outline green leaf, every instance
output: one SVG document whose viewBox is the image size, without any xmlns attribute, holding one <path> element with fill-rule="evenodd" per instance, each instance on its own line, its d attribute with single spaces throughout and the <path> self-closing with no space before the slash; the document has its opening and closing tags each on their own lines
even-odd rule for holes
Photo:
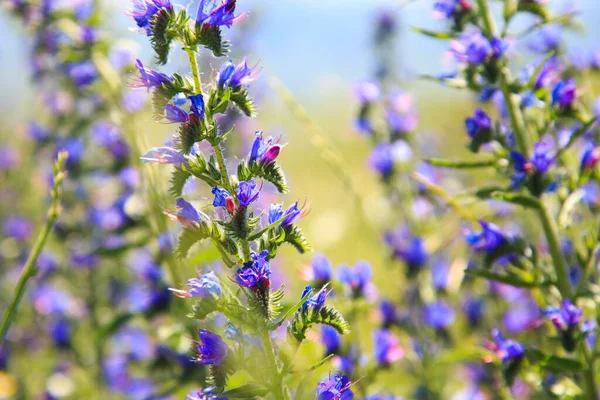
<svg viewBox="0 0 600 400">
<path fill-rule="evenodd" d="M 195 244 L 200 241 L 211 237 L 212 229 L 206 222 L 202 221 L 197 225 L 190 226 L 184 228 L 178 236 L 177 241 L 174 252 L 177 257 L 182 259 L 186 257 L 191 247 Z"/>
<path fill-rule="evenodd" d="M 168 33 L 174 22 L 175 15 L 172 9 L 160 8 L 150 20 L 150 39 L 151 45 L 155 52 L 157 59 L 157 63 L 163 65 L 167 63 L 171 45 L 174 38 Z"/>
<path fill-rule="evenodd" d="M 190 178 L 191 174 L 187 171 L 179 167 L 175 167 L 172 173 L 170 181 L 169 192 L 173 197 L 181 197 L 183 189 L 188 179 Z"/>
<path fill-rule="evenodd" d="M 582 371 L 584 367 L 580 361 L 574 359 L 568 358 L 545 354 L 545 353 L 538 349 L 532 348 L 527 348 L 525 352 L 525 356 L 531 364 L 538 365 L 547 370 L 557 373 L 574 373 Z"/>
<path fill-rule="evenodd" d="M 285 215 L 276 221 L 275 221 L 259 231 L 253 234 L 248 237 L 248 241 L 252 241 L 257 239 L 261 237 L 264 233 L 278 226 L 287 218 L 288 218 L 288 215 Z"/>
<path fill-rule="evenodd" d="M 239 108 L 242 113 L 248 117 L 253 117 L 257 115 L 257 110 L 255 105 L 247 90 L 243 89 L 238 91 L 231 93 L 230 100 Z"/>
<path fill-rule="evenodd" d="M 510 285 L 515 287 L 524 288 L 534 288 L 539 286 L 534 282 L 528 282 L 524 281 L 512 276 L 502 275 L 487 270 L 481 269 L 467 269 L 463 272 L 467 275 L 474 277 L 482 278 Z"/>
<path fill-rule="evenodd" d="M 274 322 L 270 324 L 269 323 L 268 329 L 270 330 L 274 330 L 281 326 L 292 314 L 298 310 L 311 295 L 311 292 L 309 291 L 295 304 L 288 309 L 288 310 L 282 317 L 278 322 Z"/>
<path fill-rule="evenodd" d="M 241 386 L 237 388 L 231 389 L 219 394 L 219 397 L 222 397 L 234 399 L 240 398 L 241 399 L 245 399 L 257 397 L 264 397 L 270 391 L 262 386 L 255 383 L 249 383 Z"/>
<path fill-rule="evenodd" d="M 288 328 L 288 332 L 299 342 L 305 339 L 307 330 L 314 324 L 321 324 L 328 325 L 337 330 L 341 335 L 349 333 L 349 325 L 340 313 L 334 308 L 324 304 L 318 312 L 311 307 L 306 308 L 302 308 L 296 313 L 292 322 Z"/>
<path fill-rule="evenodd" d="M 538 199 L 532 196 L 523 194 L 502 192 L 503 191 L 496 191 L 491 194 L 492 198 L 497 200 L 519 205 L 526 208 L 535 209 L 540 209 L 540 203 Z"/>
<path fill-rule="evenodd" d="M 293 225 L 290 227 L 286 227 L 285 234 L 286 232 L 284 241 L 292 245 L 299 253 L 303 254 L 311 250 L 311 247 L 301 230 L 297 226 Z"/>
<path fill-rule="evenodd" d="M 211 50 L 216 57 L 221 57 L 225 55 L 229 50 L 229 41 L 223 40 L 221 30 L 219 26 L 212 25 L 207 23 L 200 25 L 196 25 L 196 33 L 197 39 L 199 44 L 203 45 L 207 49 Z"/>
<path fill-rule="evenodd" d="M 494 167 L 498 161 L 495 159 L 480 160 L 468 161 L 457 161 L 441 159 L 425 159 L 424 161 L 434 166 L 447 168 L 462 169 L 478 168 L 487 167 Z"/>
<path fill-rule="evenodd" d="M 455 38 L 457 37 L 456 33 L 452 32 L 437 32 L 413 26 L 411 24 L 410 29 L 418 33 L 420 33 L 427 36 L 439 39 L 450 39 Z"/>
<path fill-rule="evenodd" d="M 256 176 L 266 180 L 275 186 L 277 190 L 281 193 L 288 193 L 288 188 L 283 170 L 281 168 L 276 162 L 272 162 L 265 165 L 260 165 L 256 172 Z"/>
<path fill-rule="evenodd" d="M 544 21 L 548 20 L 549 16 L 547 11 L 547 7 L 542 4 L 540 4 L 533 2 L 529 2 L 519 1 L 517 9 L 523 12 L 528 12 L 541 17 Z"/>
</svg>

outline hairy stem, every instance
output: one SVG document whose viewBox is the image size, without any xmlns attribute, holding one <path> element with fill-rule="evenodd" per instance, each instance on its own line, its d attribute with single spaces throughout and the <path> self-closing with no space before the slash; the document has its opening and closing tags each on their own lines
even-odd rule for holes
<svg viewBox="0 0 600 400">
<path fill-rule="evenodd" d="M 192 72 L 195 86 L 196 94 L 202 94 L 201 80 L 196 56 L 195 49 L 191 48 L 186 48 L 185 50 L 188 55 L 190 62 Z"/>
<path fill-rule="evenodd" d="M 509 84 L 509 69 L 505 67 L 501 69 L 500 81 L 501 88 L 506 104 L 508 113 L 516 143 L 518 149 L 523 155 L 527 156 L 528 152 L 528 147 L 527 132 L 523 116 L 520 109 L 518 96 L 510 91 Z"/>
<path fill-rule="evenodd" d="M 277 363 L 277 359 L 270 334 L 268 329 L 265 329 L 261 334 L 261 339 L 265 352 L 271 375 L 273 378 L 271 390 L 274 397 L 278 400 L 288 400 L 289 398 L 288 393 L 283 384 L 283 376 L 282 371 L 279 370 Z"/>
<path fill-rule="evenodd" d="M 60 201 L 60 188 L 64 175 L 64 168 L 68 154 L 65 152 L 60 152 L 57 159 L 54 164 L 54 186 L 51 192 L 52 202 L 48 212 L 47 220 L 37 237 L 33 247 L 27 259 L 22 271 L 10 304 L 4 312 L 0 326 L 0 346 L 4 342 L 6 334 L 16 314 L 18 307 L 27 287 L 29 280 L 36 275 L 37 271 L 36 264 L 37 260 L 46 244 L 49 235 L 61 212 Z"/>
</svg>

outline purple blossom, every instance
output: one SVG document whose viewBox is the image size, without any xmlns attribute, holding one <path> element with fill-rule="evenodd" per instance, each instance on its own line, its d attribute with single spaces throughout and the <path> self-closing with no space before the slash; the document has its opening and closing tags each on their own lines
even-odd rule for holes
<svg viewBox="0 0 600 400">
<path fill-rule="evenodd" d="M 289 207 L 284 211 L 282 204 L 271 204 L 269 211 L 269 223 L 271 224 L 279 220 L 284 217 L 287 217 L 281 222 L 281 226 L 285 227 L 291 225 L 299 219 L 302 215 L 302 210 L 298 206 L 297 200 L 294 204 Z"/>
<path fill-rule="evenodd" d="M 361 104 L 362 105 L 367 105 L 373 103 L 378 100 L 381 94 L 381 90 L 377 82 L 372 80 L 366 80 L 358 83 L 354 85 L 353 90 L 354 94 Z"/>
<path fill-rule="evenodd" d="M 479 222 L 482 229 L 481 232 L 477 233 L 473 231 L 468 231 L 464 236 L 465 241 L 469 244 L 474 251 L 490 253 L 496 250 L 504 244 L 505 244 L 507 240 L 504 234 L 499 227 L 492 223 L 481 220 Z"/>
<path fill-rule="evenodd" d="M 176 296 L 183 298 L 202 297 L 207 297 L 213 295 L 218 297 L 222 295 L 222 292 L 219 280 L 213 271 L 207 273 L 202 275 L 198 278 L 189 278 L 187 284 L 188 290 L 169 289 L 174 292 Z"/>
<path fill-rule="evenodd" d="M 354 268 L 342 264 L 338 269 L 337 273 L 337 277 L 340 282 L 349 286 L 352 292 L 353 296 L 358 297 L 365 295 L 365 290 L 371 279 L 373 274 L 369 263 L 365 261 L 358 261 Z"/>
<path fill-rule="evenodd" d="M 350 380 L 346 377 L 341 375 L 334 375 L 329 377 L 326 381 L 320 382 L 317 387 L 316 394 L 316 400 L 350 400 L 354 398 L 354 395 L 350 388 L 352 384 Z"/>
<path fill-rule="evenodd" d="M 555 161 L 554 146 L 553 139 L 549 136 L 544 136 L 539 142 L 534 145 L 530 161 L 539 173 L 545 173 L 553 163 Z"/>
<path fill-rule="evenodd" d="M 536 32 L 536 36 L 528 43 L 528 47 L 533 51 L 537 53 L 544 54 L 548 53 L 557 49 L 560 44 L 561 39 L 562 35 L 562 27 L 558 24 L 544 26 Z"/>
<path fill-rule="evenodd" d="M 387 329 L 380 329 L 374 332 L 374 357 L 378 364 L 385 366 L 401 359 L 404 355 L 404 350 L 400 345 L 397 337 Z"/>
<path fill-rule="evenodd" d="M 451 51 L 457 61 L 474 65 L 480 65 L 489 57 L 494 54 L 494 49 L 488 39 L 478 30 L 474 30 L 469 32 L 463 33 L 459 40 L 453 40 L 450 45 Z"/>
<path fill-rule="evenodd" d="M 196 24 L 199 25 L 205 24 L 209 26 L 224 26 L 231 27 L 231 25 L 243 21 L 246 17 L 245 13 L 235 16 L 236 0 L 220 0 L 220 2 L 217 6 L 217 0 L 201 0 L 198 9 L 196 17 Z"/>
<path fill-rule="evenodd" d="M 219 365 L 226 356 L 227 356 L 229 349 L 227 345 L 219 335 L 205 329 L 199 329 L 199 341 L 194 341 L 196 355 L 192 360 L 193 362 L 208 365 Z"/>
<path fill-rule="evenodd" d="M 212 188 L 212 194 L 214 195 L 213 206 L 216 207 L 226 207 L 226 200 L 231 197 L 228 191 L 222 188 L 216 186 Z"/>
<path fill-rule="evenodd" d="M 145 68 L 142 63 L 138 58 L 136 61 L 136 67 L 141 75 L 132 82 L 131 86 L 137 88 L 144 87 L 148 89 L 152 87 L 160 87 L 164 84 L 172 83 L 173 78 L 165 74 L 155 70 Z"/>
<path fill-rule="evenodd" d="M 34 227 L 31 221 L 25 217 L 17 216 L 8 216 L 5 220 L 3 224 L 3 229 L 5 234 L 9 237 L 11 237 L 19 241 L 25 241 L 29 239 L 33 232 Z"/>
<path fill-rule="evenodd" d="M 149 34 L 151 33 L 150 26 L 150 22 L 153 16 L 162 8 L 169 10 L 174 9 L 170 1 L 171 0 L 133 0 L 133 9 L 125 13 L 132 17 L 135 21 L 138 27 L 145 30 Z"/>
<path fill-rule="evenodd" d="M 67 74 L 76 85 L 80 87 L 88 86 L 94 82 L 98 76 L 98 72 L 94 63 L 88 60 L 88 61 L 70 63 L 65 66 Z"/>
<path fill-rule="evenodd" d="M 600 160 L 600 146 L 596 146 L 594 142 L 587 142 L 584 149 L 581 159 L 580 168 L 582 170 L 591 170 L 595 169 L 598 164 Z"/>
<path fill-rule="evenodd" d="M 369 164 L 373 170 L 374 170 L 384 177 L 389 177 L 392 173 L 394 169 L 394 157 L 391 145 L 388 143 L 380 143 L 374 147 L 369 157 Z"/>
<path fill-rule="evenodd" d="M 572 107 L 576 99 L 577 95 L 576 81 L 572 78 L 557 82 L 552 92 L 552 104 L 562 109 L 567 109 Z"/>
<path fill-rule="evenodd" d="M 582 316 L 583 312 L 572 303 L 570 299 L 564 299 L 560 308 L 554 307 L 547 307 L 544 311 L 544 316 L 552 322 L 558 330 L 564 331 L 579 324 Z"/>
<path fill-rule="evenodd" d="M 168 122 L 173 123 L 183 123 L 189 121 L 189 115 L 187 112 L 171 103 L 168 103 L 163 106 L 164 113 L 164 117 Z"/>
<path fill-rule="evenodd" d="M 240 206 L 246 207 L 258 199 L 260 190 L 256 190 L 256 184 L 254 180 L 250 180 L 248 181 L 243 181 L 239 182 L 239 186 L 235 189 L 236 193 Z"/>
<path fill-rule="evenodd" d="M 339 334 L 336 329 L 328 325 L 323 325 L 321 329 L 321 341 L 325 347 L 325 352 L 327 355 L 336 353 L 339 351 L 341 344 L 341 339 Z"/>
<path fill-rule="evenodd" d="M 491 346 L 492 348 L 501 359 L 503 363 L 505 363 L 511 360 L 520 360 L 524 355 L 525 351 L 523 345 L 515 340 L 511 339 L 505 339 L 502 334 L 498 329 L 492 329 L 492 337 L 495 343 L 496 344 Z"/>
<path fill-rule="evenodd" d="M 240 286 L 251 288 L 266 288 L 270 287 L 270 281 L 271 269 L 267 259 L 269 255 L 268 251 L 264 250 L 258 254 L 252 252 L 251 255 L 252 260 L 245 263 L 243 267 L 237 270 L 235 280 Z"/>
<path fill-rule="evenodd" d="M 176 221 L 180 223 L 186 227 L 194 225 L 200 222 L 202 218 L 201 214 L 195 209 L 193 205 L 181 198 L 176 199 L 177 209 L 177 213 L 173 213 L 169 211 L 165 211 L 165 213 L 171 220 Z"/>
<path fill-rule="evenodd" d="M 418 123 L 418 118 L 414 106 L 414 102 L 412 97 L 409 93 L 402 90 L 396 89 L 391 92 L 387 99 L 385 119 L 390 129 L 394 134 L 403 134 L 415 130 Z"/>
<path fill-rule="evenodd" d="M 71 344 L 71 338 L 72 330 L 69 321 L 63 318 L 60 318 L 50 323 L 49 329 L 50 335 L 55 345 L 60 348 L 68 348 Z"/>
<path fill-rule="evenodd" d="M 445 290 L 447 286 L 448 282 L 449 274 L 450 270 L 450 266 L 447 262 L 443 261 L 439 261 L 434 263 L 432 267 L 431 272 L 432 284 L 435 289 L 440 290 Z"/>
<path fill-rule="evenodd" d="M 164 147 L 155 147 L 148 150 L 140 159 L 144 162 L 148 162 L 154 164 L 171 164 L 175 166 L 178 166 L 182 164 L 187 164 L 187 159 L 174 149 L 171 147 L 162 146 Z"/>
<path fill-rule="evenodd" d="M 465 123 L 467 130 L 468 135 L 472 140 L 477 136 L 484 138 L 489 138 L 490 131 L 492 126 L 492 122 L 490 117 L 480 108 L 475 109 L 474 116 L 466 118 Z"/>
<path fill-rule="evenodd" d="M 273 144 L 273 138 L 269 137 L 264 141 L 262 131 L 257 131 L 255 134 L 255 139 L 252 146 L 250 154 L 248 158 L 249 162 L 257 162 L 265 164 L 268 164 L 275 161 L 281 150 L 282 146 L 277 143 Z"/>
<path fill-rule="evenodd" d="M 484 310 L 484 302 L 482 298 L 467 296 L 464 300 L 462 305 L 462 309 L 466 316 L 468 321 L 471 326 L 476 326 L 480 323 L 483 316 Z"/>
<path fill-rule="evenodd" d="M 384 327 L 388 327 L 398 322 L 398 315 L 395 304 L 387 300 L 382 300 L 379 305 L 379 313 L 381 316 L 381 325 Z"/>
<path fill-rule="evenodd" d="M 426 323 L 432 327 L 436 329 L 445 329 L 453 323 L 455 319 L 455 313 L 451 306 L 445 301 L 440 300 L 436 302 L 428 305 L 424 308 L 424 318 Z"/>
<path fill-rule="evenodd" d="M 330 292 L 326 285 L 321 288 L 322 289 L 315 294 L 311 285 L 307 285 L 304 290 L 301 297 L 302 298 L 308 294 L 308 296 L 302 305 L 302 309 L 306 310 L 311 307 L 315 312 L 319 312 L 322 308 Z"/>
<path fill-rule="evenodd" d="M 247 64 L 247 56 L 236 66 L 234 66 L 233 62 L 230 60 L 223 64 L 218 73 L 217 80 L 219 87 L 223 87 L 226 86 L 231 88 L 236 91 L 241 89 L 242 85 L 246 85 L 255 80 L 258 75 L 258 71 L 254 71 L 256 67 L 249 67 Z"/>
<path fill-rule="evenodd" d="M 405 262 L 410 273 L 416 272 L 426 265 L 429 259 L 429 257 L 422 238 L 411 235 L 409 231 L 404 227 L 398 227 L 397 229 L 384 233 L 384 240 L 391 249 L 394 257 L 399 259 Z"/>
<path fill-rule="evenodd" d="M 198 95 L 191 96 L 187 98 L 191 101 L 190 111 L 197 117 L 201 119 L 204 118 L 205 109 L 205 105 L 203 96 L 200 94 L 196 94 Z"/>
<path fill-rule="evenodd" d="M 324 285 L 330 281 L 333 273 L 331 264 L 327 258 L 322 255 L 316 254 L 313 258 L 311 265 L 307 267 L 303 274 L 304 279 L 312 281 L 316 284 L 320 286 Z"/>
</svg>

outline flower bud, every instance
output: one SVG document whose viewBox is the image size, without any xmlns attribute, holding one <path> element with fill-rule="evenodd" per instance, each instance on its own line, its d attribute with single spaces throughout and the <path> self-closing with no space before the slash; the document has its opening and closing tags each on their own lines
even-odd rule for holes
<svg viewBox="0 0 600 400">
<path fill-rule="evenodd" d="M 230 196 L 225 199 L 225 204 L 226 208 L 229 213 L 233 213 L 235 211 L 235 207 L 236 207 L 234 199 Z"/>
</svg>

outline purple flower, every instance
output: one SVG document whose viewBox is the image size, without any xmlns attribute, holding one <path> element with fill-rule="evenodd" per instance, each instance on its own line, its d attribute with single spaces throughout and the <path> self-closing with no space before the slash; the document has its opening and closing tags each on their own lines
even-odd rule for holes
<svg viewBox="0 0 600 400">
<path fill-rule="evenodd" d="M 553 307 L 547 307 L 544 311 L 544 316 L 552 322 L 558 330 L 564 331 L 579 324 L 582 316 L 583 312 L 573 304 L 570 299 L 564 299 L 561 308 Z"/>
<path fill-rule="evenodd" d="M 28 240 L 32 233 L 34 227 L 31 221 L 23 217 L 17 216 L 8 216 L 5 220 L 3 224 L 3 228 L 4 232 L 7 236 L 11 237 L 19 241 L 24 241 Z"/>
<path fill-rule="evenodd" d="M 141 75 L 132 82 L 131 86 L 137 88 L 145 87 L 146 88 L 156 87 L 160 87 L 164 84 L 172 83 L 173 78 L 165 74 L 155 70 L 151 69 L 145 69 L 140 59 L 136 59 L 136 66 L 140 74 Z"/>
<path fill-rule="evenodd" d="M 394 157 L 391 145 L 387 143 L 380 143 L 374 147 L 369 157 L 369 164 L 373 170 L 374 170 L 384 177 L 389 177 L 392 173 L 394 169 Z"/>
<path fill-rule="evenodd" d="M 271 204 L 269 211 L 269 223 L 271 224 L 279 220 L 285 216 L 286 218 L 281 222 L 281 226 L 285 227 L 292 225 L 296 221 L 302 216 L 302 209 L 298 208 L 298 203 L 297 201 L 283 212 L 283 204 Z"/>
<path fill-rule="evenodd" d="M 471 231 L 467 232 L 464 236 L 465 241 L 469 244 L 474 251 L 490 253 L 496 250 L 504 244 L 506 243 L 506 237 L 499 227 L 494 224 L 480 220 L 479 223 L 482 229 L 482 231 L 478 233 Z"/>
<path fill-rule="evenodd" d="M 412 96 L 403 90 L 395 89 L 390 94 L 387 99 L 385 114 L 386 121 L 391 131 L 395 134 L 403 134 L 415 130 L 418 124 L 418 120 L 416 112 L 414 108 L 414 102 Z"/>
<path fill-rule="evenodd" d="M 379 312 L 381 316 L 381 326 L 388 327 L 398 322 L 398 315 L 395 304 L 390 301 L 384 300 L 379 304 Z"/>
<path fill-rule="evenodd" d="M 354 395 L 350 388 L 352 384 L 350 380 L 346 377 L 341 375 L 334 375 L 329 377 L 326 381 L 320 382 L 317 387 L 316 394 L 316 400 L 349 400 L 353 399 Z"/>
<path fill-rule="evenodd" d="M 354 268 L 342 264 L 338 269 L 337 273 L 337 277 L 340 282 L 349 286 L 354 297 L 359 297 L 364 295 L 365 289 L 370 282 L 373 274 L 369 263 L 365 261 L 358 261 Z"/>
<path fill-rule="evenodd" d="M 467 0 L 436 0 L 433 6 L 435 13 L 442 18 L 447 19 L 452 19 L 458 14 L 464 13 L 470 11 L 471 6 Z"/>
<path fill-rule="evenodd" d="M 246 13 L 236 16 L 234 15 L 236 6 L 236 0 L 220 0 L 220 4 L 217 6 L 217 0 L 201 0 L 198 9 L 196 17 L 196 24 L 199 25 L 206 24 L 209 26 L 224 26 L 231 27 L 231 25 L 243 21 L 246 17 Z"/>
<path fill-rule="evenodd" d="M 541 54 L 545 54 L 557 49 L 560 44 L 561 37 L 562 33 L 562 29 L 561 25 L 557 24 L 547 25 L 543 27 L 537 31 L 536 35 L 528 45 L 531 50 Z"/>
<path fill-rule="evenodd" d="M 587 142 L 584 148 L 584 151 L 581 158 L 580 169 L 583 170 L 591 170 L 595 169 L 598 164 L 600 160 L 600 146 L 596 146 L 594 142 Z"/>
<path fill-rule="evenodd" d="M 474 30 L 469 32 L 463 33 L 459 40 L 453 40 L 450 45 L 451 51 L 455 58 L 460 62 L 475 65 L 481 64 L 490 56 L 494 54 L 494 50 L 488 39 L 478 30 Z"/>
<path fill-rule="evenodd" d="M 313 258 L 311 265 L 306 268 L 303 272 L 303 278 L 314 282 L 318 285 L 321 286 L 327 283 L 331 280 L 332 274 L 333 273 L 331 264 L 326 257 L 322 255 L 316 254 Z"/>
<path fill-rule="evenodd" d="M 196 355 L 192 360 L 193 362 L 208 365 L 219 365 L 228 353 L 229 348 L 220 336 L 210 331 L 203 329 L 199 329 L 199 341 L 194 341 Z"/>
<path fill-rule="evenodd" d="M 85 61 L 79 62 L 70 63 L 65 66 L 67 74 L 76 85 L 82 87 L 87 86 L 91 84 L 95 81 L 98 76 L 98 72 L 95 65 L 92 61 Z"/>
<path fill-rule="evenodd" d="M 205 105 L 203 97 L 201 94 L 196 94 L 198 95 L 191 96 L 187 98 L 191 101 L 191 104 L 190 111 L 199 118 L 201 119 L 204 117 L 205 109 Z"/>
<path fill-rule="evenodd" d="M 325 347 L 325 352 L 327 355 L 334 354 L 338 352 L 341 346 L 341 339 L 339 334 L 336 329 L 328 325 L 323 325 L 321 329 L 321 341 Z"/>
<path fill-rule="evenodd" d="M 377 82 L 372 80 L 360 82 L 354 85 L 353 90 L 354 94 L 361 104 L 362 105 L 367 105 L 372 103 L 378 100 L 381 94 L 381 90 Z"/>
<path fill-rule="evenodd" d="M 310 308 L 314 310 L 315 313 L 318 313 L 322 308 L 331 290 L 327 288 L 327 285 L 323 286 L 319 292 L 314 293 L 312 286 L 309 285 L 305 287 L 301 297 L 302 298 L 308 294 L 309 294 L 302 306 L 302 310 L 306 310 Z"/>
<path fill-rule="evenodd" d="M 386 232 L 384 235 L 384 240 L 391 249 L 394 257 L 399 259 L 405 262 L 408 268 L 409 273 L 415 273 L 427 264 L 429 257 L 422 238 L 411 236 L 410 232 L 404 227 L 400 227 L 392 231 Z"/>
<path fill-rule="evenodd" d="M 235 281 L 241 286 L 254 289 L 259 288 L 266 288 L 270 287 L 270 281 L 271 269 L 267 259 L 269 255 L 268 251 L 264 250 L 261 253 L 257 254 L 253 252 L 251 254 L 252 261 L 246 262 L 243 267 L 237 270 Z"/>
<path fill-rule="evenodd" d="M 468 321 L 471 326 L 475 326 L 479 325 L 483 316 L 484 308 L 484 303 L 483 299 L 470 296 L 467 296 L 464 301 L 462 305 L 462 309 L 466 315 Z"/>
<path fill-rule="evenodd" d="M 553 150 L 554 146 L 553 139 L 549 136 L 545 136 L 537 143 L 533 146 L 533 150 L 530 159 L 531 164 L 534 166 L 539 173 L 545 173 L 553 163 L 555 159 L 555 155 Z"/>
<path fill-rule="evenodd" d="M 176 221 L 187 227 L 194 225 L 200 222 L 201 218 L 201 214 L 195 209 L 193 205 L 181 198 L 176 199 L 177 207 L 177 213 L 175 214 L 169 211 L 165 211 L 165 213 L 171 220 Z"/>
<path fill-rule="evenodd" d="M 68 152 L 67 165 L 70 167 L 79 164 L 83 157 L 84 152 L 85 148 L 83 141 L 79 138 L 68 138 L 66 139 L 60 139 L 56 146 L 56 155 L 60 150 L 65 150 Z"/>
<path fill-rule="evenodd" d="M 227 199 L 231 197 L 228 191 L 222 188 L 216 186 L 212 188 L 212 194 L 214 195 L 213 206 L 216 207 L 226 207 L 226 203 Z"/>
<path fill-rule="evenodd" d="M 236 193 L 240 206 L 246 207 L 258 199 L 260 190 L 256 190 L 256 184 L 254 180 L 250 180 L 248 181 L 243 181 L 239 182 L 239 186 L 235 189 Z"/>
<path fill-rule="evenodd" d="M 247 64 L 247 56 L 236 66 L 234 66 L 233 62 L 230 60 L 223 64 L 218 73 L 217 82 L 220 88 L 226 86 L 231 88 L 235 91 L 241 89 L 242 85 L 246 85 L 255 80 L 259 72 L 255 70 L 256 66 L 250 68 Z"/>
<path fill-rule="evenodd" d="M 280 153 L 282 146 L 277 143 L 273 144 L 273 138 L 269 137 L 264 141 L 262 131 L 257 131 L 255 134 L 256 136 L 252 146 L 250 154 L 248 158 L 249 162 L 257 162 L 265 164 L 268 164 L 274 161 Z"/>
<path fill-rule="evenodd" d="M 439 261 L 434 263 L 431 270 L 431 275 L 433 287 L 438 290 L 445 290 L 448 283 L 448 279 L 450 270 L 450 266 L 447 262 L 443 261 Z"/>
<path fill-rule="evenodd" d="M 51 323 L 49 328 L 51 337 L 57 347 L 61 348 L 65 348 L 70 346 L 71 342 L 71 337 L 72 331 L 70 323 L 65 318 L 59 318 Z"/>
<path fill-rule="evenodd" d="M 189 121 L 189 115 L 187 112 L 171 103 L 168 103 L 163 106 L 164 113 L 164 117 L 168 122 L 173 123 L 181 123 Z"/>
<path fill-rule="evenodd" d="M 491 118 L 480 108 L 477 108 L 474 113 L 473 117 L 470 117 L 465 120 L 465 124 L 467 129 L 468 136 L 472 139 L 479 137 L 485 142 L 489 141 L 492 124 Z"/>
<path fill-rule="evenodd" d="M 177 166 L 183 164 L 187 164 L 187 159 L 174 149 L 171 147 L 162 146 L 164 147 L 155 147 L 148 150 L 140 159 L 144 162 L 149 162 L 153 164 L 171 164 Z"/>
<path fill-rule="evenodd" d="M 577 95 L 576 81 L 572 78 L 557 82 L 552 92 L 552 104 L 559 107 L 561 109 L 566 109 L 571 108 L 574 103 L 576 99 Z"/>
<path fill-rule="evenodd" d="M 374 332 L 374 357 L 378 364 L 385 366 L 401 359 L 404 355 L 404 350 L 400 345 L 397 337 L 387 329 L 380 329 Z"/>
<path fill-rule="evenodd" d="M 214 272 L 211 271 L 197 278 L 189 278 L 187 284 L 188 290 L 169 289 L 177 296 L 181 298 L 206 297 L 213 295 L 219 297 L 222 293 L 220 283 Z"/>
<path fill-rule="evenodd" d="M 503 364 L 510 360 L 519 360 L 523 357 L 525 352 L 524 348 L 522 344 L 512 339 L 505 339 L 502 334 L 498 329 L 492 329 L 492 337 L 495 343 L 495 345 L 490 346 L 502 360 Z"/>
<path fill-rule="evenodd" d="M 425 322 L 429 325 L 436 329 L 445 329 L 453 323 L 455 319 L 455 313 L 451 306 L 446 302 L 442 300 L 437 301 L 437 302 L 427 305 L 424 310 L 424 314 Z"/>
<path fill-rule="evenodd" d="M 145 30 L 149 34 L 151 33 L 150 26 L 150 22 L 153 16 L 162 8 L 169 10 L 174 9 L 170 1 L 171 0 L 133 0 L 133 10 L 126 12 L 127 15 L 133 17 L 138 27 Z"/>
</svg>

